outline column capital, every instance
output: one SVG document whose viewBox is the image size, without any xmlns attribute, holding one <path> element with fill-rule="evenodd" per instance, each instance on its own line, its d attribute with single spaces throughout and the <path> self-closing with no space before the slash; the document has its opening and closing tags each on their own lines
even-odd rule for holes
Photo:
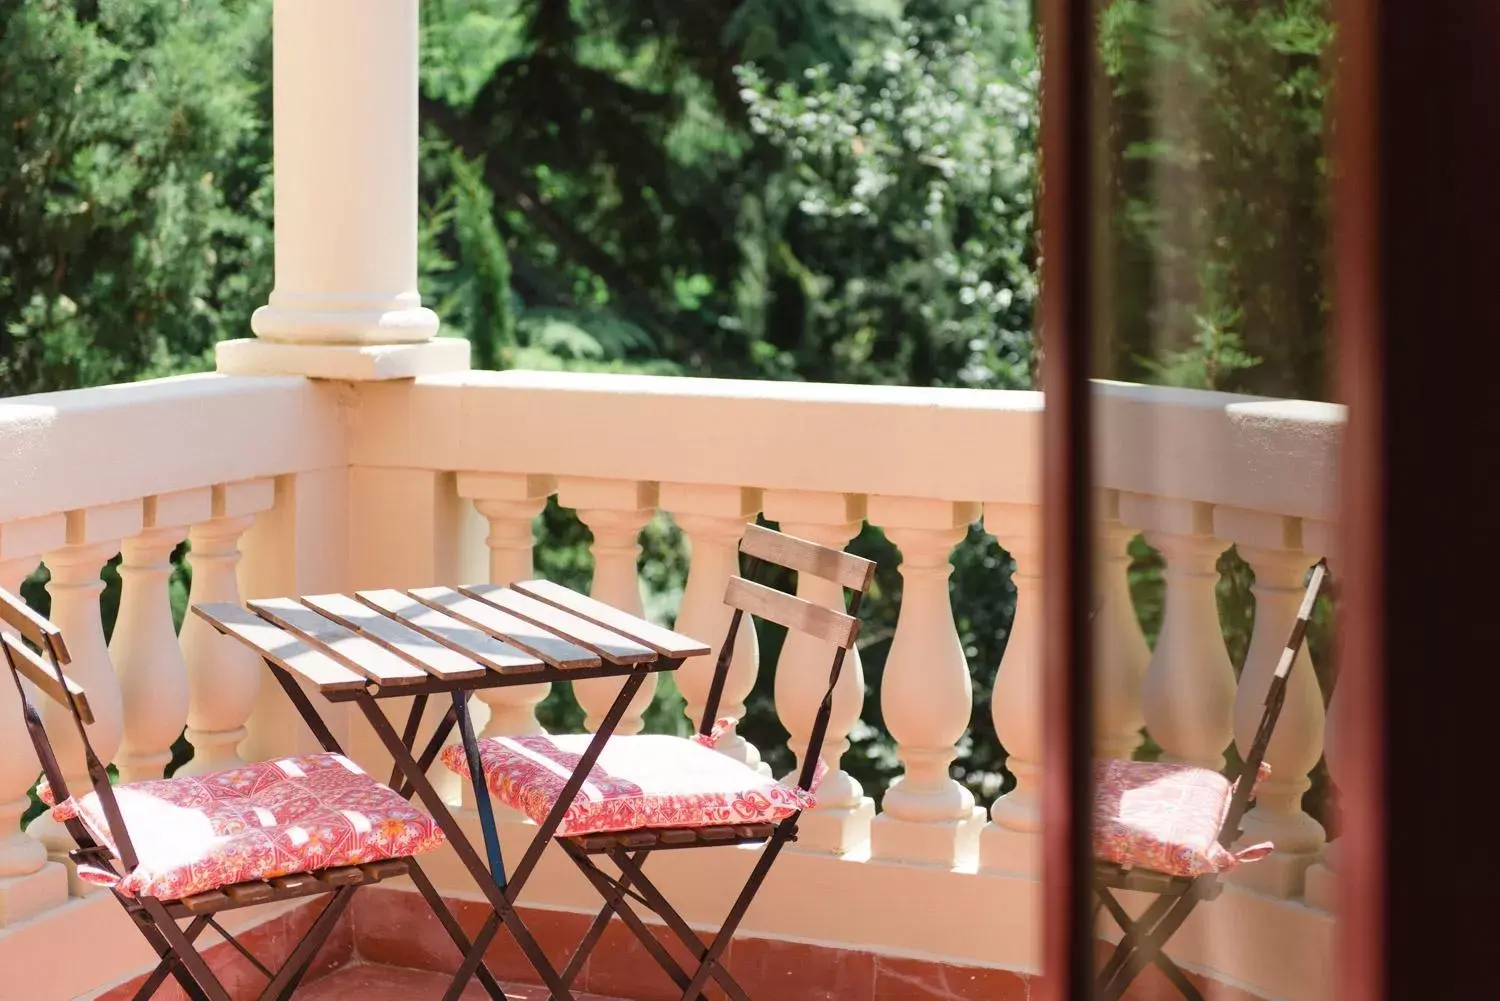
<svg viewBox="0 0 1500 1001">
<path fill-rule="evenodd" d="M 865 495 L 854 493 L 830 493 L 773 489 L 764 492 L 764 512 L 767 518 L 782 523 L 805 525 L 840 526 L 857 526 L 866 518 L 868 503 Z"/>
<path fill-rule="evenodd" d="M 1017 573 L 1027 576 L 1040 576 L 1041 570 L 1038 558 L 1042 543 L 1042 510 L 1040 505 L 1000 503 L 986 503 L 983 508 L 985 529 L 994 536 L 1002 547 L 1016 558 Z"/>
<path fill-rule="evenodd" d="M 204 487 L 148 497 L 144 499 L 143 526 L 145 530 L 182 527 L 206 520 L 214 515 L 214 488 Z"/>
<path fill-rule="evenodd" d="M 40 561 L 40 554 L 60 547 L 67 542 L 67 519 L 65 514 L 57 513 L 46 516 L 4 523 L 0 523 L 0 563 L 16 560 L 33 559 L 33 564 Z"/>
<path fill-rule="evenodd" d="M 621 480 L 586 477 L 559 477 L 556 481 L 556 490 L 560 503 L 575 510 L 608 511 L 643 511 L 654 512 L 659 502 L 659 485 L 651 481 Z"/>
<path fill-rule="evenodd" d="M 558 489 L 558 479 L 550 474 L 459 471 L 456 478 L 458 496 L 476 501 L 543 501 Z"/>
<path fill-rule="evenodd" d="M 66 546 L 58 549 L 77 547 L 90 547 L 100 543 L 117 547 L 119 539 L 139 533 L 144 525 L 144 503 L 138 500 L 71 511 L 66 514 Z"/>
<path fill-rule="evenodd" d="M 758 488 L 664 482 L 660 484 L 659 497 L 660 506 L 674 515 L 699 515 L 707 517 L 748 521 L 754 518 L 763 506 L 763 491 Z"/>
<path fill-rule="evenodd" d="M 1205 502 L 1120 491 L 1117 496 L 1117 516 L 1121 523 L 1147 533 L 1166 534 L 1182 536 L 1211 536 L 1214 532 L 1214 505 Z"/>
<path fill-rule="evenodd" d="M 868 519 L 885 530 L 902 529 L 943 532 L 957 532 L 960 539 L 968 526 L 980 518 L 982 510 L 980 503 L 967 501 L 943 501 L 919 498 L 871 495 L 868 500 Z"/>
</svg>

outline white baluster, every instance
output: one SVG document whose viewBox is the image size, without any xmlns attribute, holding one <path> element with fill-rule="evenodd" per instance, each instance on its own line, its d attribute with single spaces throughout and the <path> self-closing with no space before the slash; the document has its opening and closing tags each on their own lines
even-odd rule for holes
<svg viewBox="0 0 1500 1001">
<path fill-rule="evenodd" d="M 1308 904 L 1333 913 L 1337 908 L 1339 866 L 1342 846 L 1336 837 L 1324 847 L 1321 861 L 1309 867 L 1306 873 L 1304 894 Z M 1330 779 L 1327 800 L 1329 809 L 1336 807 L 1347 762 L 1338 735 L 1343 715 L 1343 686 L 1336 685 L 1330 697 L 1323 734 L 1324 754 Z M 1335 549 L 1337 534 L 1332 523 L 1305 519 L 1302 524 L 1302 542 L 1305 553 L 1325 553 L 1330 567 L 1337 567 L 1338 554 Z M 1331 587 L 1325 585 L 1325 595 L 1330 593 Z"/>
<path fill-rule="evenodd" d="M 1341 849 L 1341 839 L 1337 838 L 1325 845 L 1321 862 L 1315 863 L 1308 868 L 1305 875 L 1305 896 L 1308 904 L 1330 912 L 1336 911 L 1338 904 L 1338 884 Z M 1324 730 L 1324 754 L 1330 778 L 1329 801 L 1334 804 L 1345 764 L 1340 748 L 1338 733 L 1342 712 L 1341 688 L 1335 687 L 1328 710 Z"/>
<path fill-rule="evenodd" d="M 460 473 L 458 477 L 458 494 L 471 500 L 490 525 L 486 543 L 490 551 L 489 571 L 491 583 L 505 584 L 533 577 L 534 520 L 545 507 L 547 499 L 556 488 L 555 478 L 543 475 Z M 476 695 L 489 709 L 489 717 L 480 734 L 485 737 L 526 735 L 544 732 L 536 716 L 536 707 L 550 691 L 550 683 L 483 690 Z"/>
<path fill-rule="evenodd" d="M 187 668 L 173 623 L 169 587 L 171 553 L 187 534 L 186 526 L 211 514 L 211 492 L 204 489 L 146 498 L 143 533 L 123 541 L 120 571 L 122 587 L 118 614 L 109 649 L 120 682 L 124 715 L 123 737 L 117 762 L 121 781 L 129 782 L 162 777 L 171 757 L 171 747 L 181 733 L 190 706 Z"/>
<path fill-rule="evenodd" d="M 1040 509 L 1034 505 L 985 504 L 985 527 L 1015 559 L 1013 579 L 1018 594 L 1015 616 L 999 668 L 991 698 L 991 712 L 999 740 L 1008 753 L 1006 767 L 1017 779 L 1016 787 L 996 801 L 991 811 L 992 820 L 981 832 L 981 864 L 984 868 L 1032 876 L 1040 875 L 1042 723 L 1042 652 L 1043 606 Z"/>
<path fill-rule="evenodd" d="M 973 704 L 970 676 L 953 617 L 949 596 L 950 554 L 980 512 L 977 504 L 872 496 L 869 500 L 869 519 L 883 528 L 902 554 L 903 595 L 896 632 L 886 661 L 881 693 L 882 712 L 906 771 L 889 789 L 872 827 L 872 854 L 877 857 L 934 863 L 949 866 L 974 861 L 985 811 L 975 807 L 973 794 L 948 775 L 957 744 L 967 729 Z"/>
<path fill-rule="evenodd" d="M 1217 770 L 1224 766 L 1224 752 L 1233 736 L 1233 707 L 1237 685 L 1222 637 L 1215 589 L 1220 576 L 1215 565 L 1226 546 L 1213 537 L 1211 505 L 1130 494 L 1121 494 L 1121 521 L 1146 528 L 1149 541 L 1164 555 L 1165 606 L 1164 617 L 1143 688 L 1143 708 L 1150 736 L 1164 751 L 1169 760 L 1188 762 Z"/>
<path fill-rule="evenodd" d="M 197 615 L 188 614 L 184 621 L 180 640 L 188 675 L 190 693 L 186 736 L 194 748 L 194 757 L 178 771 L 182 775 L 199 775 L 236 767 L 244 763 L 237 749 L 247 734 L 246 723 L 253 709 L 265 669 L 259 657 L 233 638 L 221 635 Z M 212 602 L 241 603 L 238 575 L 241 537 L 254 522 L 255 513 L 269 509 L 274 504 L 274 480 L 258 480 L 215 486 L 212 491 L 211 518 L 190 527 L 188 560 L 193 572 L 189 606 Z"/>
<path fill-rule="evenodd" d="M 638 570 L 640 533 L 655 513 L 658 495 L 657 484 L 648 482 L 569 478 L 559 482 L 558 501 L 576 511 L 580 520 L 593 534 L 591 552 L 595 561 L 591 596 L 612 606 L 639 616 L 643 611 Z M 586 714 L 585 727 L 591 732 L 596 731 L 616 699 L 625 679 L 602 678 L 573 681 L 574 695 Z M 632 699 L 615 732 L 626 735 L 639 733 L 644 726 L 643 715 L 650 705 L 657 686 L 657 675 L 650 674 Z"/>
<path fill-rule="evenodd" d="M 835 690 L 832 711 L 820 756 L 828 771 L 818 789 L 816 808 L 804 813 L 799 823 L 798 848 L 844 855 L 868 846 L 875 805 L 856 779 L 840 766 L 849 745 L 848 735 L 861 715 L 866 688 L 860 652 L 856 648 L 847 653 Z M 798 762 L 787 780 L 795 782 L 803 765 L 816 715 L 826 693 L 836 647 L 802 633 L 789 630 L 774 672 L 775 702 L 779 719 L 790 735 L 789 745 Z M 866 504 L 864 495 L 811 493 L 796 491 L 766 491 L 765 514 L 777 522 L 783 533 L 833 548 L 843 549 L 862 527 Z M 843 586 L 807 573 L 798 573 L 797 595 L 806 600 L 842 611 L 847 608 Z"/>
<path fill-rule="evenodd" d="M 1128 584 L 1129 544 L 1136 532 L 1121 525 L 1118 519 L 1118 491 L 1107 490 L 1102 499 L 1098 586 L 1100 602 L 1092 631 L 1095 643 L 1095 744 L 1099 756 L 1129 760 L 1141 741 L 1140 731 L 1144 725 L 1141 694 L 1151 655 L 1134 609 Z"/>
<path fill-rule="evenodd" d="M 1277 848 L 1271 857 L 1236 874 L 1237 880 L 1253 883 L 1258 890 L 1282 897 L 1301 896 L 1305 869 L 1315 861 L 1327 838 L 1321 825 L 1301 809 L 1301 799 L 1310 784 L 1307 776 L 1321 756 L 1324 734 L 1324 702 L 1306 643 L 1302 644 L 1288 681 L 1286 699 L 1265 757 L 1272 773 L 1260 786 L 1254 808 L 1243 818 L 1244 843 L 1272 842 Z M 1254 595 L 1256 599 L 1254 629 L 1240 682 L 1234 712 L 1236 742 L 1241 756 L 1248 754 L 1263 714 L 1265 697 L 1305 593 L 1305 577 L 1313 559 L 1300 551 L 1300 525 L 1295 518 L 1275 519 L 1285 524 L 1288 548 L 1262 548 L 1239 544 L 1239 553 L 1255 571 Z"/>
<path fill-rule="evenodd" d="M 723 602 L 728 578 L 739 571 L 738 544 L 746 526 L 761 508 L 761 490 L 746 488 L 663 483 L 659 500 L 688 538 L 692 557 L 675 629 L 712 646 L 710 655 L 689 659 L 674 675 L 686 703 L 685 713 L 696 730 L 706 705 L 719 651 L 727 634 L 732 610 Z M 717 716 L 743 718 L 746 700 L 759 672 L 759 653 L 753 617 L 745 615 L 738 633 Z M 758 749 L 736 733 L 722 741 L 718 750 L 751 766 L 765 770 Z"/>
<path fill-rule="evenodd" d="M 0 929 L 26 920 L 66 901 L 69 892 L 65 867 L 49 861 L 46 846 L 20 828 L 20 818 L 29 805 L 27 793 L 35 782 L 40 768 L 22 717 L 19 695 L 8 670 L 0 661 Z M 34 556 L 0 563 L 0 587 L 19 597 L 21 583 L 38 564 Z M 64 518 L 55 517 L 57 541 L 63 536 Z M 0 528 L 0 554 L 6 554 L 4 528 Z M 37 693 L 32 689 L 27 695 L 34 706 L 40 707 Z M 1 623 L 0 634 L 9 630 Z"/>
<path fill-rule="evenodd" d="M 67 513 L 67 544 L 46 554 L 44 560 L 50 571 L 51 621 L 61 632 L 71 658 L 66 673 L 86 690 L 95 722 L 86 729 L 91 744 L 101 764 L 111 762 L 119 746 L 123 728 L 121 695 L 104 637 L 99 598 L 104 586 L 100 575 L 103 565 L 119 551 L 119 538 L 138 534 L 142 524 L 142 503 L 138 502 Z M 69 709 L 45 698 L 41 702 L 43 723 L 54 747 L 61 772 L 72 794 L 83 795 L 91 788 L 81 744 Z M 52 859 L 65 862 L 66 852 L 75 846 L 65 828 L 44 812 L 28 830 L 46 844 Z M 70 863 L 70 892 L 77 896 L 86 892 L 86 885 L 77 880 Z"/>
</svg>

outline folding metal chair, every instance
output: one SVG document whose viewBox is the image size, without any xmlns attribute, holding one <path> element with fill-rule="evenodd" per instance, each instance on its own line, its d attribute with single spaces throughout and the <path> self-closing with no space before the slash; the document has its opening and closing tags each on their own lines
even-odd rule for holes
<svg viewBox="0 0 1500 1001">
<path fill-rule="evenodd" d="M 1203 788 L 1229 799 L 1210 851 L 1224 863 L 1192 876 L 1123 863 L 1118 859 L 1099 859 L 1095 869 L 1095 887 L 1100 907 L 1108 911 L 1124 935 L 1099 973 L 1094 1001 L 1116 1001 L 1147 965 L 1155 964 L 1188 1001 L 1202 1001 L 1202 994 L 1164 951 L 1167 942 L 1200 902 L 1216 899 L 1223 891 L 1223 873 L 1240 862 L 1256 859 L 1271 850 L 1268 844 L 1234 853 L 1230 848 L 1242 835 L 1241 822 L 1253 800 L 1255 785 L 1285 699 L 1289 675 L 1303 642 L 1314 605 L 1329 579 L 1325 562 L 1320 560 L 1313 568 L 1299 612 L 1268 689 L 1262 717 L 1250 749 L 1234 783 L 1200 768 L 1195 778 Z M 1160 766 L 1142 762 L 1112 762 L 1115 773 L 1142 792 Z M 1151 894 L 1156 898 L 1138 918 L 1132 918 L 1114 894 L 1121 889 Z M 1100 854 L 1099 833 L 1096 828 L 1096 856 Z M 1101 819 L 1096 808 L 1095 827 Z"/>
<path fill-rule="evenodd" d="M 751 567 L 767 562 L 836 582 L 853 592 L 846 614 L 735 576 L 729 580 L 725 601 L 733 610 L 696 739 L 641 735 L 610 738 L 598 760 L 603 767 L 583 766 L 593 790 L 626 788 L 639 793 L 651 777 L 616 765 L 649 745 L 657 760 L 680 760 L 674 792 L 662 798 L 667 808 L 641 808 L 640 817 L 650 825 L 622 831 L 611 825 L 596 831 L 569 829 L 554 839 L 606 900 L 560 977 L 565 986 L 574 982 L 613 916 L 618 916 L 677 985 L 684 1001 L 700 998 L 710 977 L 735 1001 L 749 1001 L 748 995 L 723 965 L 723 954 L 782 848 L 795 838 L 802 809 L 811 802 L 838 679 L 859 631 L 858 608 L 876 566 L 868 560 L 753 525 L 747 529 L 740 546 Z M 827 642 L 834 649 L 827 690 L 818 710 L 795 787 L 771 781 L 749 767 L 704 748 L 714 737 L 718 712 L 738 632 L 746 612 Z M 642 868 L 652 852 L 721 846 L 763 845 L 746 884 L 735 899 L 716 936 L 707 948 Z M 746 816 L 737 821 L 693 822 L 715 811 L 691 806 L 675 812 L 670 804 L 712 802 L 725 791 L 725 780 L 772 785 L 775 821 Z M 554 762 L 569 761 L 568 738 L 522 738 L 478 741 L 482 755 L 555 753 Z M 515 795 L 516 773 L 506 773 L 503 766 L 466 763 L 455 756 L 444 760 L 474 781 L 477 798 L 485 799 L 484 778 L 496 795 Z M 686 971 L 631 906 L 634 902 L 655 913 L 698 963 L 694 972 Z M 575 770 L 572 783 L 547 806 L 555 811 L 563 799 L 570 803 L 584 776 Z M 610 859 L 620 872 L 615 876 L 596 865 L 598 855 Z M 524 771 L 525 761 L 507 758 Z"/>
<path fill-rule="evenodd" d="M 338 772 L 332 782 L 368 807 L 367 818 L 377 827 L 384 820 L 400 844 L 408 844 L 407 831 L 421 830 L 420 851 L 435 847 L 442 835 L 426 836 L 428 818 L 409 807 L 394 792 L 370 779 L 340 755 L 292 759 L 187 779 L 167 779 L 123 786 L 117 791 L 90 743 L 86 727 L 94 722 L 86 691 L 63 672 L 70 658 L 60 631 L 14 595 L 0 588 L 0 618 L 34 646 L 40 655 L 11 633 L 4 633 L 0 640 L 46 782 L 42 798 L 67 807 L 57 813 L 77 846 L 68 854 L 85 880 L 107 885 L 160 960 L 133 997 L 138 1001 L 151 997 L 170 975 L 192 1001 L 230 1001 L 230 996 L 194 943 L 211 927 L 267 978 L 260 1001 L 282 1001 L 292 996 L 358 887 L 403 875 L 426 881 L 411 855 L 383 851 L 378 842 L 360 842 L 356 862 L 300 871 L 283 871 L 284 863 L 265 869 L 266 878 L 216 882 L 211 876 L 193 879 L 191 895 L 133 892 L 131 881 L 160 878 L 160 863 L 173 856 L 167 841 L 133 840 L 124 818 L 137 806 L 169 810 L 173 794 L 190 792 L 200 797 L 218 778 L 225 786 L 254 784 L 250 773 L 276 767 L 307 782 L 300 800 L 306 802 L 312 772 L 299 770 L 299 763 Z M 279 969 L 273 972 L 222 926 L 216 915 L 251 905 L 328 894 L 329 900 Z M 74 800 L 59 767 L 53 747 L 24 681 L 68 710 L 82 747 L 92 794 Z M 387 794 L 405 809 L 382 817 L 380 810 Z M 438 917 L 450 931 L 459 929 L 453 916 L 443 909 Z M 198 859 L 183 861 L 200 872 L 213 867 Z M 468 944 L 459 931 L 454 942 L 464 952 Z M 178 828 L 192 821 L 185 815 L 174 819 Z M 488 970 L 481 970 L 480 978 L 493 987 Z M 138 848 L 152 860 L 143 866 Z M 201 822 L 219 833 L 210 819 Z"/>
</svg>

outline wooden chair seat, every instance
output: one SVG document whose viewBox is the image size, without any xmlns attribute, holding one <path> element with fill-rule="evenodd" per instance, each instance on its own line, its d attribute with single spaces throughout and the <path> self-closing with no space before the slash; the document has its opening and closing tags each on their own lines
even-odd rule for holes
<svg viewBox="0 0 1500 1001">
<path fill-rule="evenodd" d="M 769 839 L 776 829 L 774 824 L 761 823 L 745 825 L 685 828 L 645 829 L 616 833 L 581 835 L 563 839 L 586 854 L 603 854 L 618 850 L 664 849 L 704 845 L 732 845 L 761 843 Z"/>
</svg>

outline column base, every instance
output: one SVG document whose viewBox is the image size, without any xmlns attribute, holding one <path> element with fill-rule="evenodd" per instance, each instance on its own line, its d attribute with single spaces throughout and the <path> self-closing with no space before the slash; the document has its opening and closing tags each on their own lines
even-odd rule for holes
<svg viewBox="0 0 1500 1001">
<path fill-rule="evenodd" d="M 60 863 L 48 861 L 37 871 L 23 875 L 0 877 L 0 929 L 23 922 L 44 912 L 66 903 L 69 897 L 69 879 L 67 869 Z"/>
<path fill-rule="evenodd" d="M 1228 877 L 1229 881 L 1239 886 L 1282 899 L 1294 899 L 1304 896 L 1307 869 L 1321 860 L 1321 853 L 1304 853 L 1274 852 L 1267 857 L 1252 863 L 1248 863 L 1232 871 Z"/>
<path fill-rule="evenodd" d="M 871 857 L 895 861 L 939 866 L 950 868 L 975 865 L 978 859 L 979 834 L 985 822 L 986 814 L 982 808 L 976 806 L 969 817 L 959 820 L 932 822 L 907 821 L 882 812 L 871 823 Z"/>
<path fill-rule="evenodd" d="M 1336 912 L 1338 896 L 1338 873 L 1324 862 L 1319 862 L 1312 865 L 1306 870 L 1304 880 L 1304 894 L 1306 901 L 1310 906 L 1332 913 Z"/>
<path fill-rule="evenodd" d="M 992 822 L 984 825 L 979 837 L 979 866 L 982 871 L 1001 873 L 1029 878 L 1040 878 L 1042 867 L 1042 844 L 1039 832 L 1017 831 Z"/>
<path fill-rule="evenodd" d="M 425 375 L 467 371 L 470 367 L 468 340 L 459 338 L 444 337 L 422 342 L 399 344 L 301 344 L 246 338 L 221 341 L 215 346 L 216 370 L 222 375 L 290 375 L 344 381 L 374 381 L 412 378 Z"/>
<path fill-rule="evenodd" d="M 864 796 L 856 806 L 846 808 L 816 809 L 803 814 L 798 823 L 798 835 L 794 848 L 804 852 L 840 856 L 868 851 L 871 841 L 871 827 L 875 814 L 874 800 Z"/>
</svg>

